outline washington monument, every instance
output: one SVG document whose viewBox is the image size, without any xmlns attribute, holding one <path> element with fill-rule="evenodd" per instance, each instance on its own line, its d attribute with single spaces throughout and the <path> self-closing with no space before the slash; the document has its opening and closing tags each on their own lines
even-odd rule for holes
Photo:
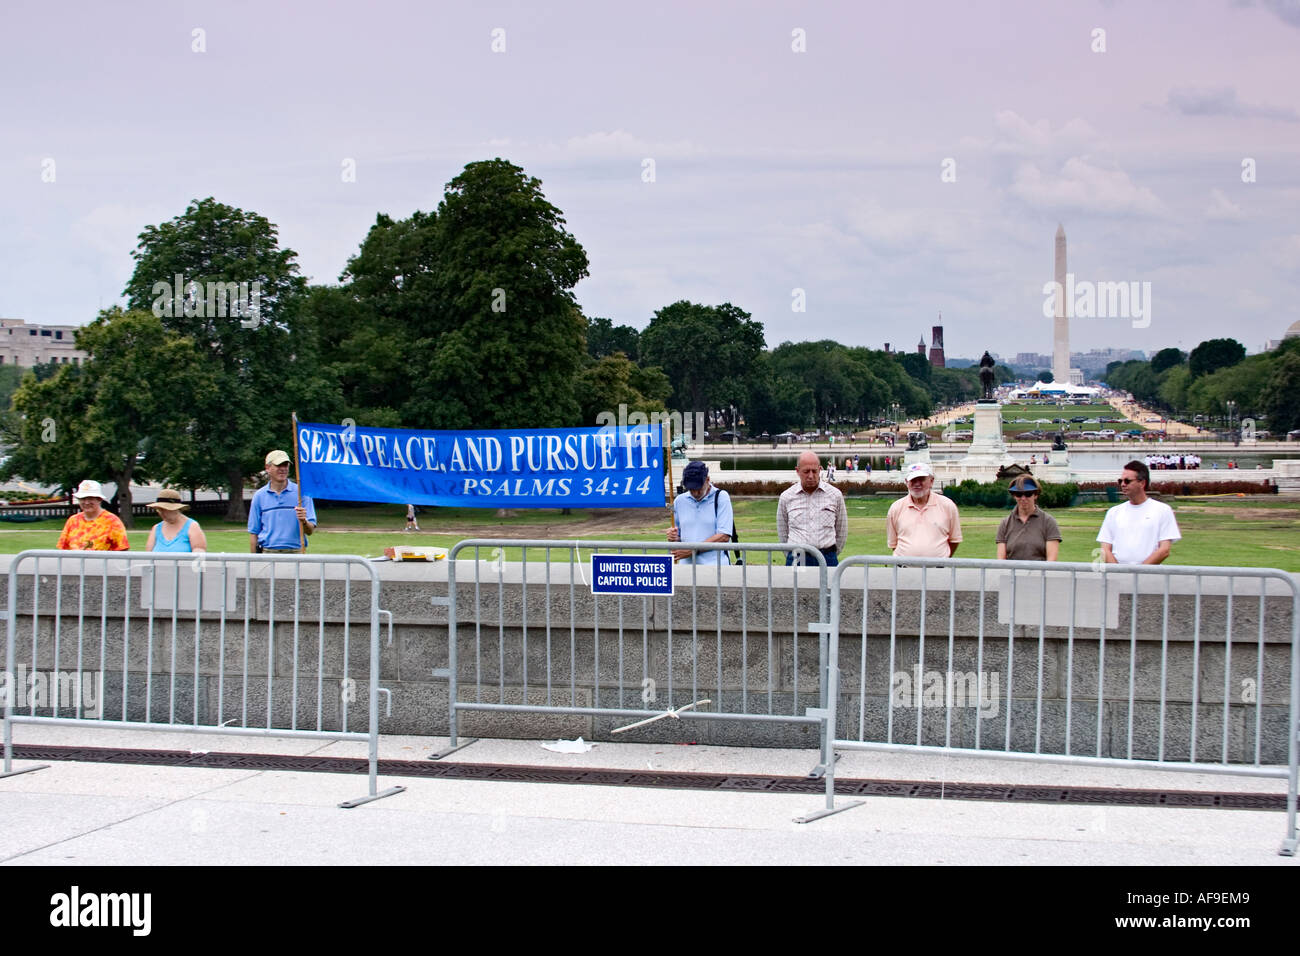
<svg viewBox="0 0 1300 956">
<path fill-rule="evenodd" d="M 1055 382 L 1064 384 L 1070 382 L 1069 321 L 1069 308 L 1066 298 L 1067 263 L 1066 258 L 1066 238 L 1062 223 L 1058 225 L 1055 237 L 1055 299 L 1052 373 Z"/>
</svg>

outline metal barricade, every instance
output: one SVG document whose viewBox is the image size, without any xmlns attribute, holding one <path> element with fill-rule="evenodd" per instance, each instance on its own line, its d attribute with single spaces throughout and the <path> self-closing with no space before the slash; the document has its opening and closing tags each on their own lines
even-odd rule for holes
<svg viewBox="0 0 1300 956">
<path fill-rule="evenodd" d="M 369 794 L 339 806 L 351 807 L 402 791 L 403 786 L 377 791 L 379 696 L 390 692 L 379 686 L 381 616 L 392 617 L 378 607 L 379 581 L 372 563 L 362 557 L 342 556 L 128 553 L 33 550 L 17 554 L 9 564 L 4 709 L 4 776 L 41 768 L 13 769 L 12 727 L 18 723 L 366 741 L 369 748 Z"/>
<path fill-rule="evenodd" d="M 462 716 L 474 712 L 479 736 L 512 734 L 508 715 L 524 712 L 552 716 L 542 724 L 555 734 L 573 734 L 578 722 L 596 737 L 628 732 L 624 740 L 663 740 L 663 719 L 708 723 L 717 741 L 734 741 L 719 729 L 728 721 L 757 722 L 771 727 L 764 739 L 775 745 L 824 747 L 827 565 L 819 550 L 799 545 L 735 543 L 688 544 L 617 541 L 477 539 L 458 542 L 448 553 L 448 597 L 433 600 L 449 606 L 448 668 L 434 670 L 434 676 L 447 679 L 450 743 L 439 758 L 473 741 L 460 742 Z M 675 549 L 703 552 L 741 552 L 743 563 L 724 565 L 674 563 L 673 597 L 596 594 L 589 579 L 591 554 L 660 555 Z M 799 567 L 785 567 L 787 552 L 797 556 Z M 578 715 L 582 720 L 565 724 L 561 715 Z M 526 734 L 543 736 L 535 721 Z M 824 771 L 825 749 L 814 774 Z"/>
<path fill-rule="evenodd" d="M 1016 759 L 1288 778 L 1286 856 L 1296 852 L 1297 716 L 1300 712 L 1300 589 L 1294 576 L 1275 569 L 1189 567 L 859 556 L 841 562 L 831 580 L 828 716 L 834 747 L 876 750 L 912 750 Z M 826 776 L 826 809 L 809 818 L 835 811 L 833 769 Z"/>
</svg>

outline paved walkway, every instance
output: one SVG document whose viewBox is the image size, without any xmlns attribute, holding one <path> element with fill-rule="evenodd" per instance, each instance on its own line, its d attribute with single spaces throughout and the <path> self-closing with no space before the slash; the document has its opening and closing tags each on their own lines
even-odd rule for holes
<svg viewBox="0 0 1300 956">
<path fill-rule="evenodd" d="M 336 804 L 365 793 L 365 777 L 330 773 L 182 768 L 58 761 L 47 769 L 0 780 L 0 863 L 7 865 L 307 864 L 311 865 L 478 864 L 1175 864 L 1296 865 L 1278 854 L 1285 822 L 1283 812 L 1036 804 L 874 797 L 854 809 L 802 826 L 793 818 L 821 807 L 823 799 L 804 795 L 381 777 L 380 786 L 405 785 L 406 792 L 348 811 Z M 1028 764 L 953 757 L 847 752 L 839 764 L 842 777 L 1273 793 L 1285 791 L 1283 780 Z M 448 758 L 460 762 L 794 775 L 812 766 L 812 752 L 602 743 L 585 755 L 551 754 L 534 741 L 481 741 Z M 18 725 L 14 742 L 87 746 L 364 756 L 364 745 L 301 740 L 104 731 Z M 381 757 L 420 760 L 445 740 L 394 736 L 382 738 Z"/>
</svg>

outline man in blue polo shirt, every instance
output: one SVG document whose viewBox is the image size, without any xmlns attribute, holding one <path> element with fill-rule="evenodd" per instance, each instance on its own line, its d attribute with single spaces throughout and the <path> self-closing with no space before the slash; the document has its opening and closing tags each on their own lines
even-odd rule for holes
<svg viewBox="0 0 1300 956">
<path fill-rule="evenodd" d="M 674 499 L 674 526 L 667 531 L 667 539 L 672 542 L 729 542 L 733 525 L 733 511 L 728 495 L 711 485 L 706 464 L 698 460 L 689 462 L 683 472 L 682 484 L 688 493 L 679 495 Z M 703 565 L 730 564 L 726 551 L 698 551 L 681 549 L 672 551 L 675 560 Z"/>
<path fill-rule="evenodd" d="M 266 455 L 265 462 L 269 483 L 254 494 L 249 513 L 250 553 L 299 553 L 306 550 L 306 538 L 314 532 L 317 519 L 312 499 L 305 495 L 298 504 L 298 488 L 289 478 L 289 457 L 283 450 L 275 450 Z"/>
</svg>

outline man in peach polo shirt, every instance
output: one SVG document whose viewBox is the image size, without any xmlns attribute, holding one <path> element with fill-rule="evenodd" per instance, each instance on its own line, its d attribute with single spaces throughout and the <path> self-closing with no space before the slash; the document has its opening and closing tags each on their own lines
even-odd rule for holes
<svg viewBox="0 0 1300 956">
<path fill-rule="evenodd" d="M 905 473 L 909 494 L 897 501 L 890 507 L 887 518 L 887 544 L 898 557 L 949 557 L 954 555 L 962 538 L 958 509 L 951 500 L 938 493 L 932 493 L 933 472 L 929 464 L 917 463 L 908 467 Z"/>
</svg>

